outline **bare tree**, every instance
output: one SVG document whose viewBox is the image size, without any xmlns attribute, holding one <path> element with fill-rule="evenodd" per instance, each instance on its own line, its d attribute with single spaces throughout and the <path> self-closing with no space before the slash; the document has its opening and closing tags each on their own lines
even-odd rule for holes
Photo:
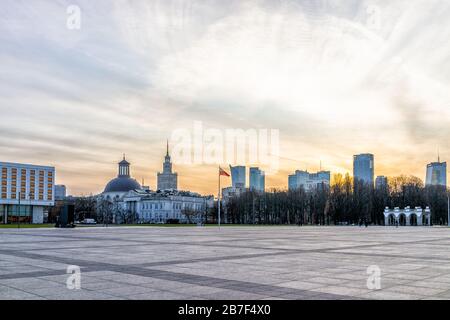
<svg viewBox="0 0 450 320">
<path fill-rule="evenodd" d="M 188 221 L 189 224 L 193 224 L 195 218 L 198 218 L 199 214 L 199 212 L 195 210 L 186 208 L 182 210 L 182 214 L 185 216 Z"/>
<path fill-rule="evenodd" d="M 97 200 L 96 207 L 97 219 L 99 223 L 103 223 L 105 225 L 112 223 L 113 211 L 113 203 L 109 200 L 102 198 L 101 198 Z"/>
<path fill-rule="evenodd" d="M 348 175 L 334 175 L 332 186 L 322 186 L 307 191 L 302 188 L 287 191 L 274 189 L 265 193 L 246 192 L 228 199 L 225 208 L 231 223 L 257 224 L 296 224 L 300 225 L 307 224 L 356 224 L 361 223 L 384 224 L 384 210 L 386 206 L 393 207 L 419 206 L 423 208 L 430 206 L 432 213 L 432 222 L 438 224 L 447 223 L 447 191 L 445 187 L 425 187 L 423 183 L 419 178 L 411 176 L 403 176 L 388 178 L 388 185 L 376 188 L 372 185 L 359 181 L 355 181 Z"/>
</svg>

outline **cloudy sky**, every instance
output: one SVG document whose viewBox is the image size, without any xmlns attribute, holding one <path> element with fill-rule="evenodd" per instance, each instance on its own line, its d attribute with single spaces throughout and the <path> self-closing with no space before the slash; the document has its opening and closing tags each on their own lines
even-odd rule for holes
<svg viewBox="0 0 450 320">
<path fill-rule="evenodd" d="M 336 0 L 99 0 L 94 1 L 32 0 L 2 0 L 0 11 L 0 161 L 53 165 L 57 167 L 57 183 L 66 184 L 71 194 L 85 194 L 101 192 L 106 182 L 117 174 L 116 164 L 125 152 L 132 165 L 132 175 L 155 189 L 157 171 L 161 170 L 166 141 L 178 129 L 192 130 L 195 121 L 201 121 L 204 127 L 223 131 L 230 128 L 279 130 L 280 171 L 267 177 L 267 187 L 287 187 L 287 174 L 297 169 L 317 170 L 322 160 L 322 167 L 336 173 L 352 172 L 352 154 L 371 152 L 375 154 L 377 175 L 412 174 L 424 179 L 426 163 L 437 160 L 438 147 L 443 160 L 450 160 L 450 2 L 446 0 L 398 0 L 394 1 Z M 193 165 L 175 164 L 181 188 L 210 194 L 216 191 L 216 165 L 199 164 Z M 80 29 L 67 28 L 74 11 L 67 11 L 70 4 L 80 7 Z"/>
</svg>

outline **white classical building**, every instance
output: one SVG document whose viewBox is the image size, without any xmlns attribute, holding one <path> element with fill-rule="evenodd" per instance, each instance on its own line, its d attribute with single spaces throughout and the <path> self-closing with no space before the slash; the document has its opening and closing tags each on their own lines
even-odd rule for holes
<svg viewBox="0 0 450 320">
<path fill-rule="evenodd" d="M 152 191 L 149 187 L 141 186 L 136 180 L 131 177 L 130 170 L 130 163 L 124 159 L 118 164 L 118 176 L 110 181 L 106 186 L 103 192 L 96 197 L 98 201 L 105 200 L 122 211 L 119 215 L 113 214 L 112 220 L 119 223 L 124 220 L 119 216 L 122 214 L 129 216 L 137 216 L 138 222 L 145 223 L 165 223 L 171 220 L 176 220 L 181 223 L 190 222 L 186 213 L 191 217 L 200 216 L 210 207 L 214 206 L 214 198 L 211 196 L 202 196 L 196 193 L 176 190 L 177 186 L 177 175 L 173 173 L 171 168 L 170 157 L 167 150 L 164 166 L 164 174 L 158 174 L 158 191 Z"/>
<path fill-rule="evenodd" d="M 206 210 L 214 206 L 214 200 L 213 196 L 202 196 L 196 193 L 184 191 L 170 190 L 159 191 L 141 190 L 132 190 L 123 197 L 123 205 L 126 210 L 137 215 L 140 223 L 164 223 L 170 220 L 177 220 L 182 223 L 190 222 L 185 212 L 190 213 L 194 219 L 197 219 L 206 213 Z"/>
<path fill-rule="evenodd" d="M 404 210 L 397 207 L 393 209 L 386 207 L 384 213 L 386 226 L 398 225 L 403 226 L 427 226 L 431 225 L 431 211 L 429 207 L 426 207 L 426 209 L 422 209 L 421 207 L 417 207 L 413 209 L 408 206 Z"/>
</svg>

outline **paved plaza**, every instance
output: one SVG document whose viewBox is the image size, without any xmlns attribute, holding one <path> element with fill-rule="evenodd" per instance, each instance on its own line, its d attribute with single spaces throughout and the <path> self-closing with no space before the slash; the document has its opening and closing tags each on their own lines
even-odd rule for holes
<svg viewBox="0 0 450 320">
<path fill-rule="evenodd" d="M 450 299 L 450 229 L 434 227 L 368 227 L 235 227 L 212 227 L 92 227 L 69 229 L 0 229 L 0 299 L 189 299 Z M 68 289 L 66 282 L 69 276 L 66 269 L 70 265 L 80 266 L 81 270 L 81 289 Z M 381 290 L 367 289 L 368 266 L 378 266 L 381 272 Z"/>
</svg>

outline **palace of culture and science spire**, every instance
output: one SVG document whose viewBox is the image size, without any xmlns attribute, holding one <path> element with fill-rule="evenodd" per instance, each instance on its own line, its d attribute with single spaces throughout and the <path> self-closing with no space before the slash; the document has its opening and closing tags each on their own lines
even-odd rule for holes
<svg viewBox="0 0 450 320">
<path fill-rule="evenodd" d="M 167 150 L 164 163 L 163 164 L 163 173 L 159 172 L 157 175 L 157 189 L 160 190 L 177 190 L 177 173 L 173 173 L 172 171 L 172 167 L 171 158 L 169 154 L 169 146 L 167 141 Z"/>
</svg>

